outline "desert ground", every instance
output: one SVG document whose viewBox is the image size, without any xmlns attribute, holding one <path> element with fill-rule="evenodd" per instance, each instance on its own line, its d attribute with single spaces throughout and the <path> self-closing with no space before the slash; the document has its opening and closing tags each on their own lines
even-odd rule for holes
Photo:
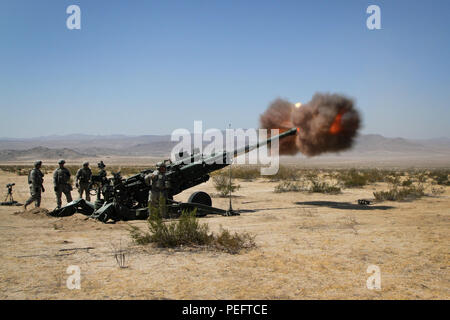
<svg viewBox="0 0 450 320">
<path fill-rule="evenodd" d="M 129 225 L 135 225 L 146 231 L 146 221 L 119 222 L 115 224 L 104 224 L 79 214 L 70 217 L 54 218 L 34 209 L 32 204 L 25 213 L 22 207 L 0 206 L 0 299 L 450 299 L 450 187 L 443 187 L 443 193 L 403 202 L 384 201 L 367 206 L 358 205 L 357 200 L 362 198 L 373 199 L 373 191 L 386 189 L 386 183 L 373 183 L 360 188 L 346 188 L 338 195 L 303 192 L 274 193 L 274 188 L 279 182 L 257 179 L 252 181 L 237 181 L 241 187 L 233 199 L 233 208 L 242 210 L 241 216 L 209 216 L 199 219 L 215 233 L 222 227 L 234 232 L 248 232 L 255 236 L 256 248 L 233 254 L 202 248 L 161 249 L 151 245 L 143 246 L 134 244 L 130 238 Z M 15 199 L 23 204 L 29 196 L 27 177 L 0 170 L 0 187 L 15 181 L 14 193 Z M 68 266 L 79 265 L 81 272 L 81 288 L 70 290 L 66 285 Z M 369 290 L 365 284 L 370 275 L 367 270 L 370 265 L 378 266 L 381 274 L 381 290 Z M 56 206 L 49 172 L 44 178 L 46 191 L 43 195 L 42 207 L 51 210 Z M 212 194 L 216 193 L 212 180 L 176 196 L 176 200 L 186 200 L 193 191 L 202 190 Z M 126 268 L 120 268 L 113 255 L 119 248 L 126 251 Z M 212 205 L 227 209 L 228 199 L 214 196 Z M 3 199 L 6 193 L 5 187 L 1 194 Z"/>
</svg>

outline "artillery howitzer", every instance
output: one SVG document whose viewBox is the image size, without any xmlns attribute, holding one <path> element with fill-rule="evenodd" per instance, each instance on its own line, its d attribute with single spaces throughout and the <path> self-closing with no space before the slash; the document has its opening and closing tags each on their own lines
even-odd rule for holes
<svg viewBox="0 0 450 320">
<path fill-rule="evenodd" d="M 166 207 L 170 216 L 175 217 L 179 216 L 184 209 L 196 209 L 197 216 L 204 216 L 208 214 L 214 214 L 229 215 L 230 213 L 225 210 L 213 207 L 211 198 L 207 193 L 200 191 L 194 192 L 189 198 L 187 202 L 175 202 L 172 197 L 185 190 L 210 180 L 209 174 L 230 165 L 232 158 L 249 152 L 277 140 L 296 134 L 298 128 L 293 128 L 283 133 L 272 137 L 264 141 L 228 152 L 224 151 L 217 154 L 206 157 L 202 154 L 194 152 L 190 155 L 180 154 L 180 159 L 174 162 L 166 159 L 166 180 L 170 182 L 167 191 L 167 200 Z M 154 172 L 150 168 L 123 180 L 120 173 L 113 173 L 113 178 L 104 180 L 101 186 L 101 177 L 93 176 L 92 182 L 97 185 L 97 201 L 93 203 L 80 199 L 71 202 L 59 209 L 52 211 L 50 215 L 59 217 L 71 215 L 77 212 L 88 215 L 104 222 L 110 219 L 117 220 L 124 220 L 147 219 L 149 214 L 148 210 L 149 194 L 151 187 L 146 181 L 146 176 Z M 99 196 L 99 189 L 103 196 L 102 200 Z"/>
</svg>

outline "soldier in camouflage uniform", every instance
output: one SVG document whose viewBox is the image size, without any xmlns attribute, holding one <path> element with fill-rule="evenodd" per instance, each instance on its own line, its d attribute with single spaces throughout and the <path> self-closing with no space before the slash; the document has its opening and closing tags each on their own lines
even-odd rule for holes
<svg viewBox="0 0 450 320">
<path fill-rule="evenodd" d="M 79 198 L 83 198 L 82 197 L 84 191 L 86 198 L 87 201 L 90 201 L 90 193 L 89 186 L 91 181 L 92 173 L 91 169 L 89 167 L 89 163 L 84 161 L 83 166 L 83 167 L 78 170 L 76 174 L 76 187 L 78 188 L 79 194 Z"/>
<path fill-rule="evenodd" d="M 168 196 L 167 191 L 170 187 L 170 183 L 167 179 L 165 174 L 166 172 L 166 166 L 164 162 L 157 162 L 157 170 L 156 170 L 145 178 L 151 186 L 151 197 L 150 195 L 151 205 L 154 207 L 159 208 L 161 203 L 165 204 Z M 164 205 L 164 208 L 160 208 L 164 212 L 159 212 L 163 218 L 167 218 L 167 213 Z"/>
<path fill-rule="evenodd" d="M 97 191 L 97 199 L 100 199 L 100 195 L 103 190 L 104 186 L 106 185 L 108 180 L 107 177 L 107 173 L 105 169 L 106 165 L 102 162 L 104 161 L 100 161 L 97 165 L 100 170 L 98 176 L 99 176 L 101 181 L 100 184 L 100 185 Z"/>
<path fill-rule="evenodd" d="M 98 164 L 98 168 L 100 169 L 99 171 L 99 175 L 102 179 L 103 182 L 106 182 L 107 173 L 105 169 L 106 165 L 102 162 L 104 161 L 100 161 Z"/>
<path fill-rule="evenodd" d="M 34 200 L 35 204 L 35 207 L 40 207 L 41 197 L 41 192 L 45 192 L 45 190 L 43 184 L 43 174 L 40 169 L 42 165 L 42 161 L 36 161 L 34 164 L 34 170 L 33 168 L 29 174 L 28 179 L 28 180 L 31 196 L 26 202 L 24 206 L 25 211 L 26 210 L 28 205 L 32 203 Z"/>
<path fill-rule="evenodd" d="M 54 190 L 56 195 L 57 205 L 57 209 L 61 208 L 62 201 L 61 198 L 63 192 L 66 197 L 68 203 L 72 201 L 71 190 L 72 192 L 72 187 L 70 183 L 70 173 L 68 169 L 64 167 L 65 162 L 66 161 L 62 159 L 58 161 L 59 167 L 54 172 L 53 176 Z"/>
</svg>

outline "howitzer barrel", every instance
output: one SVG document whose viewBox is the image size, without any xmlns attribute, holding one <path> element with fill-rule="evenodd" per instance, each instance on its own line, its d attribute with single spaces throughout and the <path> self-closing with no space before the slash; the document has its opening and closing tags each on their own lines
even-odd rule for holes
<svg viewBox="0 0 450 320">
<path fill-rule="evenodd" d="M 256 143 L 257 144 L 251 145 L 246 145 L 245 147 L 235 150 L 234 149 L 233 156 L 235 157 L 249 152 L 253 150 L 272 143 L 273 141 L 278 140 L 284 138 L 288 136 L 294 135 L 296 134 L 298 129 L 296 128 L 292 128 L 278 135 L 271 137 L 264 141 Z"/>
<path fill-rule="evenodd" d="M 278 135 L 271 137 L 266 140 L 257 143 L 252 145 L 247 145 L 239 149 L 235 149 L 235 150 L 214 155 L 206 158 L 200 157 L 200 160 L 196 161 L 181 168 L 181 170 L 189 170 L 190 168 L 203 163 L 211 164 L 216 163 L 226 164 L 231 157 L 236 157 L 243 154 L 247 153 L 253 150 L 272 143 L 273 141 L 281 139 L 296 134 L 298 129 L 296 128 L 292 128 Z"/>
</svg>

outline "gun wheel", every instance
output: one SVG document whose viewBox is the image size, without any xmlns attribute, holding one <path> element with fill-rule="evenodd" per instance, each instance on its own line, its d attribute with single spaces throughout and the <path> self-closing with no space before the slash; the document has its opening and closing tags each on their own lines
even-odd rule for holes
<svg viewBox="0 0 450 320">
<path fill-rule="evenodd" d="M 205 205 L 210 206 L 212 206 L 212 202 L 211 198 L 208 193 L 201 191 L 196 192 L 192 193 L 188 200 L 188 203 L 196 203 Z"/>
</svg>

